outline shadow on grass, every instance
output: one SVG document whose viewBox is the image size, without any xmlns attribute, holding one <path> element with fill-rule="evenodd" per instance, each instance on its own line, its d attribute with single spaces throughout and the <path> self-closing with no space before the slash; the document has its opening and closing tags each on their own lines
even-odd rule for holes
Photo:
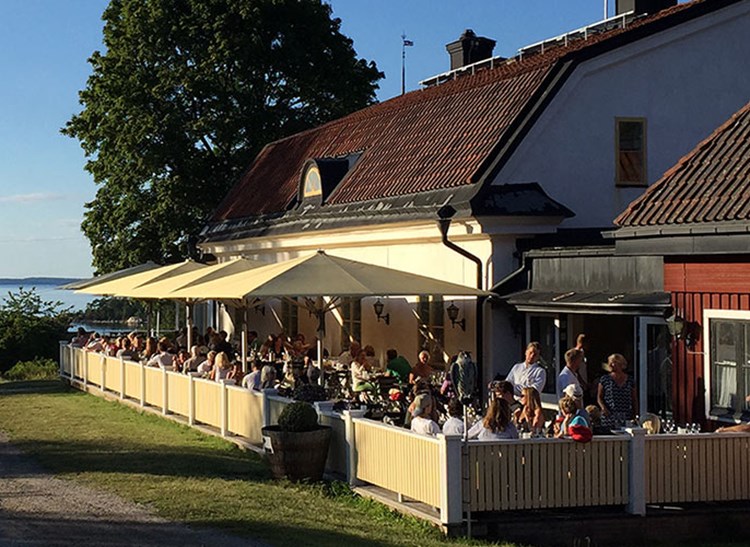
<svg viewBox="0 0 750 547">
<path fill-rule="evenodd" d="M 259 523 L 257 528 L 247 529 L 248 522 L 239 520 L 205 521 L 195 520 L 190 522 L 190 527 L 205 528 L 215 527 L 234 535 L 257 538 L 261 541 L 266 541 L 274 545 L 283 545 L 298 546 L 305 545 L 342 547 L 353 545 L 367 547 L 385 547 L 405 544 L 395 537 L 393 542 L 389 542 L 365 537 L 350 532 L 343 527 L 336 530 L 324 530 L 290 526 L 280 522 Z M 361 529 L 365 526 L 377 527 L 379 523 L 368 520 L 367 524 L 360 522 L 350 522 L 351 530 Z M 312 514 L 316 509 L 310 506 L 309 510 Z"/>
<path fill-rule="evenodd" d="M 214 447 L 178 446 L 167 445 L 121 446 L 106 439 L 91 442 L 73 441 L 52 441 L 35 439 L 27 442 L 13 442 L 20 450 L 34 455 L 43 466 L 58 473 L 73 474 L 88 472 L 121 473 L 198 478 L 237 479 L 264 481 L 270 478 L 267 466 L 258 456 L 236 450 L 221 451 Z"/>
<path fill-rule="evenodd" d="M 170 522 L 159 522 L 149 518 L 138 520 L 126 515 L 98 516 L 75 515 L 63 517 L 57 516 L 64 511 L 50 515 L 4 510 L 0 510 L 0 537 L 10 545 L 21 544 L 96 546 L 141 545 L 177 546 L 220 545 L 224 547 L 237 547 L 260 544 L 209 529 L 197 529 Z"/>
<path fill-rule="evenodd" d="M 64 392 L 70 390 L 69 384 L 62 380 L 57 379 L 55 380 L 39 380 L 17 381 L 0 382 L 0 395 L 27 394 L 32 394 L 36 393 L 40 394 L 47 393 Z"/>
</svg>

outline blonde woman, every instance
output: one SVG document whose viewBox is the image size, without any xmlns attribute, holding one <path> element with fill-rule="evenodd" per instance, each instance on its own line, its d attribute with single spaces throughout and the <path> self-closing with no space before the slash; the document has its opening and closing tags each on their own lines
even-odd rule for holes
<svg viewBox="0 0 750 547">
<path fill-rule="evenodd" d="M 472 426 L 468 434 L 469 439 L 477 439 L 481 441 L 489 441 L 507 439 L 518 439 L 518 432 L 511 419 L 511 415 L 510 406 L 506 400 L 500 398 L 496 398 L 491 401 L 486 414 L 483 419 Z"/>
<path fill-rule="evenodd" d="M 218 382 L 226 379 L 231 369 L 231 366 L 228 355 L 224 351 L 216 353 L 215 363 L 211 373 L 211 379 Z"/>
<path fill-rule="evenodd" d="M 621 354 L 611 354 L 608 359 L 608 368 L 610 372 L 602 377 L 598 386 L 597 399 L 602 412 L 602 425 L 611 428 L 623 426 L 625 421 L 634 419 L 638 406 L 637 395 L 634 380 L 626 373 L 627 361 Z"/>
<path fill-rule="evenodd" d="M 521 398 L 522 408 L 517 410 L 514 417 L 515 424 L 520 431 L 535 433 L 541 433 L 544 427 L 545 420 L 539 392 L 533 387 L 522 387 Z"/>
</svg>

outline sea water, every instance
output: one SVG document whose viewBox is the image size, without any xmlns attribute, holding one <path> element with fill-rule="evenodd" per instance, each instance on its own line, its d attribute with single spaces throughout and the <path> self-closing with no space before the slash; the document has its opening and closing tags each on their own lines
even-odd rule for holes
<svg viewBox="0 0 750 547">
<path fill-rule="evenodd" d="M 74 311 L 81 311 L 85 309 L 86 305 L 96 299 L 96 296 L 84 294 L 78 294 L 71 290 L 60 289 L 57 284 L 44 284 L 40 283 L 32 284 L 17 284 L 0 283 L 0 302 L 4 302 L 8 297 L 8 293 L 18 293 L 21 285 L 25 291 L 34 288 L 36 293 L 40 296 L 43 301 L 62 302 L 61 310 L 70 307 Z"/>
</svg>

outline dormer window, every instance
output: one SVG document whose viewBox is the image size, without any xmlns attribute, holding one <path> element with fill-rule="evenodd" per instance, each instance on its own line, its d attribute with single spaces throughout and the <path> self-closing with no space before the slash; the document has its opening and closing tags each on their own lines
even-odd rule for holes
<svg viewBox="0 0 750 547">
<path fill-rule="evenodd" d="M 322 187 L 320 171 L 316 163 L 309 163 L 303 177 L 303 199 L 322 195 Z"/>
<path fill-rule="evenodd" d="M 361 154 L 355 153 L 346 156 L 308 159 L 302 170 L 297 201 L 291 206 L 322 206 L 336 188 L 346 176 Z"/>
</svg>

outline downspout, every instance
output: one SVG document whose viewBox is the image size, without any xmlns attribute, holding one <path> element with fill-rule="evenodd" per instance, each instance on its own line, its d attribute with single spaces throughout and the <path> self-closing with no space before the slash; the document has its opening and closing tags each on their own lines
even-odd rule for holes
<svg viewBox="0 0 750 547">
<path fill-rule="evenodd" d="M 441 234 L 442 243 L 450 249 L 475 263 L 477 267 L 476 289 L 483 290 L 483 267 L 481 259 L 448 240 L 448 233 L 452 218 L 457 211 L 450 205 L 444 205 L 437 212 L 439 218 L 437 223 Z M 476 352 L 477 374 L 476 385 L 480 391 L 480 396 L 483 401 L 483 372 L 484 366 L 483 361 L 483 308 L 486 297 L 478 297 L 476 305 Z M 463 445 L 461 461 L 462 472 L 466 478 L 470 475 L 464 466 L 468 466 L 468 432 L 467 413 L 464 409 L 464 428 Z M 468 539 L 472 537 L 472 530 L 471 509 L 470 504 L 466 507 L 466 530 Z"/>
<path fill-rule="evenodd" d="M 455 215 L 456 211 L 451 205 L 445 205 L 439 209 L 437 213 L 439 218 L 437 222 L 442 236 L 442 243 L 450 249 L 475 263 L 477 267 L 476 288 L 482 291 L 483 287 L 483 267 L 481 259 L 455 244 L 448 239 L 448 232 L 451 222 L 451 218 Z M 483 385 L 483 317 L 483 307 L 486 297 L 478 297 L 476 307 L 476 361 L 479 365 L 477 368 L 478 373 L 477 386 Z"/>
</svg>

